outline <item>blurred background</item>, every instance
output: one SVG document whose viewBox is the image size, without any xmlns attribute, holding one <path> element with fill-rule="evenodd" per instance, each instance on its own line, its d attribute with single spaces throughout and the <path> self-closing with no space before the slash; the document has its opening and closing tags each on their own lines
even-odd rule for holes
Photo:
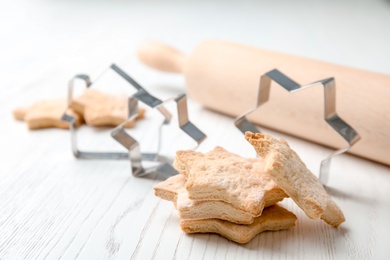
<svg viewBox="0 0 390 260">
<path fill-rule="evenodd" d="M 8 1 L 0 0 L 0 104 L 4 104 L 20 88 L 30 89 L 41 85 L 49 85 L 64 96 L 66 92 L 66 81 L 76 73 L 99 73 L 111 63 L 115 62 L 134 72 L 136 77 L 148 82 L 148 78 L 156 76 L 163 77 L 160 73 L 149 70 L 137 61 L 135 52 L 138 45 L 147 39 L 159 40 L 172 45 L 187 53 L 200 41 L 210 38 L 222 39 L 259 47 L 326 61 L 390 74 L 390 1 L 380 0 L 307 1 L 299 0 L 261 1 L 257 0 L 245 1 L 176 1 L 172 0 L 164 1 L 151 0 L 147 1 L 59 0 L 18 0 Z M 49 74 L 55 75 L 56 81 L 45 82 L 44 77 Z M 178 75 L 177 87 L 183 89 L 184 83 Z"/>
</svg>

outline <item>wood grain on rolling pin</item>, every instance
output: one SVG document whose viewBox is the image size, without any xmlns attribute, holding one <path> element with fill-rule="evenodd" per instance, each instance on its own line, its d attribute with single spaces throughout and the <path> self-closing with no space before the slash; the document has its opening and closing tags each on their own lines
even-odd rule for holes
<svg viewBox="0 0 390 260">
<path fill-rule="evenodd" d="M 146 64 L 156 69 L 168 72 L 182 72 L 185 77 L 188 95 L 208 108 L 232 116 L 237 116 L 255 106 L 259 85 L 260 76 L 269 71 L 276 68 L 300 84 L 306 84 L 333 76 L 336 81 L 336 103 L 337 113 L 361 135 L 362 139 L 351 149 L 350 153 L 385 164 L 390 166 L 390 106 L 388 102 L 390 98 L 390 76 L 386 75 L 294 56 L 221 41 L 210 40 L 201 43 L 187 56 L 168 46 L 158 43 L 149 42 L 140 46 L 138 53 L 141 60 Z M 346 147 L 346 142 L 323 120 L 323 88 L 318 86 L 292 94 L 273 83 L 269 101 L 249 117 L 258 124 L 308 140 L 334 148 Z"/>
</svg>

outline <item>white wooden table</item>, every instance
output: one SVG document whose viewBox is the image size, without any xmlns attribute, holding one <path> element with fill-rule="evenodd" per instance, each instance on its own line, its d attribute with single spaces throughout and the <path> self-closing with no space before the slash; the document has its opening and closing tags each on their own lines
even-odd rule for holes
<svg viewBox="0 0 390 260">
<path fill-rule="evenodd" d="M 239 245 L 213 234 L 185 234 L 180 230 L 178 217 L 172 205 L 155 197 L 152 188 L 159 180 L 155 178 L 136 178 L 131 175 L 129 161 L 76 160 L 70 152 L 69 131 L 54 129 L 30 132 L 23 124 L 12 119 L 11 111 L 16 107 L 45 98 L 66 96 L 67 81 L 75 74 L 83 72 L 95 77 L 113 61 L 128 72 L 150 91 L 163 98 L 183 92 L 185 84 L 181 75 L 162 74 L 148 69 L 137 61 L 134 54 L 137 45 L 144 39 L 158 39 L 172 44 L 187 52 L 198 42 L 206 38 L 219 38 L 386 73 L 390 73 L 390 40 L 388 29 L 390 22 L 390 5 L 384 1 L 344 1 L 338 4 L 324 3 L 309 4 L 301 1 L 269 3 L 223 1 L 224 3 L 175 2 L 161 3 L 154 1 L 145 3 L 105 2 L 74 2 L 24 1 L 0 2 L 0 119 L 0 259 L 226 259 L 390 259 L 390 168 L 382 165 L 349 155 L 343 155 L 333 160 L 330 180 L 331 194 L 344 212 L 347 220 L 338 230 L 321 222 L 308 219 L 289 199 L 282 203 L 298 216 L 297 226 L 289 231 L 262 233 L 246 245 Z M 190 118 L 209 137 L 198 149 L 206 152 L 216 145 L 220 145 L 243 156 L 254 156 L 253 150 L 234 127 L 232 119 L 205 109 L 190 100 L 189 105 Z M 269 133 L 284 137 L 298 153 L 312 171 L 317 174 L 320 161 L 333 150 L 264 129 Z M 173 126 L 166 131 L 163 152 L 173 157 L 174 150 L 189 147 L 192 143 Z M 110 146 L 109 140 L 95 141 L 93 136 L 86 136 L 85 146 Z M 143 149 L 152 149 L 155 143 L 136 132 L 142 140 Z M 114 142 L 112 147 L 120 149 Z M 147 132 L 154 133 L 150 127 Z"/>
</svg>

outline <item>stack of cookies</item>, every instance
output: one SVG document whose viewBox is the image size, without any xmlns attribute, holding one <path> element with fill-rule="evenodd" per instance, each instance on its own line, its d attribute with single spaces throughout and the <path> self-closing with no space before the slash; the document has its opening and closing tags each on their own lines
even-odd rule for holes
<svg viewBox="0 0 390 260">
<path fill-rule="evenodd" d="M 270 230 L 281 230 L 293 227 L 296 221 L 296 216 L 285 208 L 281 207 L 276 203 L 290 196 L 306 213 L 309 217 L 315 219 L 320 218 L 333 226 L 337 226 L 344 221 L 344 216 L 338 207 L 326 192 L 320 182 L 306 167 L 297 155 L 284 140 L 261 134 L 255 134 L 247 132 L 245 136 L 261 157 L 257 158 L 244 158 L 218 147 L 207 153 L 203 153 L 192 151 L 177 151 L 174 166 L 180 173 L 154 186 L 156 196 L 174 203 L 180 218 L 180 224 L 183 231 L 189 233 L 217 233 L 237 243 L 247 243 L 260 232 Z"/>
<path fill-rule="evenodd" d="M 275 204 L 287 196 L 264 171 L 263 161 L 259 158 L 243 158 L 217 146 L 214 150 L 204 154 L 193 151 L 177 151 L 174 167 L 181 173 L 155 185 L 155 194 L 159 197 L 173 202 L 180 216 L 182 230 L 189 233 L 205 232 L 218 233 L 233 241 L 240 243 L 246 243 L 259 233 L 266 230 L 276 230 L 287 229 L 295 225 L 296 218 L 294 214 Z"/>
</svg>

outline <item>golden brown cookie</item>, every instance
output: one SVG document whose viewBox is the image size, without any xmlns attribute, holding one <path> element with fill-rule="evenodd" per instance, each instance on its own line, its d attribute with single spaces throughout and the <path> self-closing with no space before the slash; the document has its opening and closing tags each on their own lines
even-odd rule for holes
<svg viewBox="0 0 390 260">
<path fill-rule="evenodd" d="M 343 213 L 337 205 L 327 193 L 317 177 L 308 170 L 306 166 L 299 157 L 289 146 L 283 139 L 277 139 L 265 134 L 246 132 L 245 135 L 246 140 L 253 146 L 258 154 L 264 158 L 265 170 L 274 180 L 297 204 L 310 218 L 315 219 L 320 218 L 330 225 L 337 227 L 345 220 Z"/>
<path fill-rule="evenodd" d="M 29 109 L 28 107 L 20 107 L 13 110 L 13 115 L 15 119 L 22 121 L 24 121 L 24 118 L 27 113 Z"/>
<path fill-rule="evenodd" d="M 275 182 L 264 171 L 261 158 L 243 158 L 235 154 L 231 153 L 220 147 L 216 147 L 215 149 L 205 154 L 191 150 L 183 151 L 178 151 L 175 158 L 174 167 L 181 173 L 187 177 L 186 187 L 190 199 L 195 200 L 220 200 L 233 205 L 235 207 L 249 213 L 254 216 L 260 216 L 264 207 L 270 205 L 274 204 L 287 196 L 285 192 L 277 186 Z"/>
<path fill-rule="evenodd" d="M 176 205 L 178 193 L 179 190 L 183 188 L 186 182 L 186 181 L 185 177 L 179 174 L 168 178 L 168 179 L 159 183 L 154 186 L 154 191 L 156 196 L 162 199 L 167 200 L 172 202 Z"/>
<path fill-rule="evenodd" d="M 86 89 L 81 96 L 74 99 L 70 106 L 73 109 L 84 116 L 85 121 L 88 125 L 95 126 L 116 126 L 122 123 L 128 119 L 128 99 L 120 97 L 113 96 L 93 89 Z M 140 119 L 144 117 L 145 110 L 143 108 L 139 108 L 139 113 L 136 119 Z M 130 128 L 134 126 L 134 120 L 128 122 L 125 126 L 126 128 Z"/>
<path fill-rule="evenodd" d="M 25 121 L 31 130 L 35 129 L 50 128 L 56 128 L 69 129 L 69 123 L 61 120 L 62 116 L 67 108 L 67 100 L 63 99 L 55 99 L 53 100 L 47 100 L 41 101 L 36 103 L 30 107 L 26 108 L 18 108 L 13 111 L 13 114 L 16 119 Z M 76 119 L 76 125 L 80 125 L 82 122 L 82 116 L 76 113 L 72 109 L 68 109 L 67 113 L 75 117 Z"/>
<path fill-rule="evenodd" d="M 241 225 L 218 219 L 192 220 L 182 219 L 180 224 L 183 231 L 189 233 L 217 233 L 235 242 L 242 244 L 249 242 L 252 239 L 258 234 L 264 231 L 273 231 L 287 229 L 295 226 L 296 218 L 294 214 L 280 206 L 274 205 L 264 209 L 263 214 L 255 219 L 252 224 L 246 225 Z"/>
<path fill-rule="evenodd" d="M 254 218 L 251 214 L 236 208 L 226 202 L 215 200 L 210 200 L 196 201 L 188 198 L 188 193 L 184 187 L 186 182 L 185 177 L 180 174 L 171 177 L 164 181 L 155 185 L 154 189 L 155 191 L 155 195 L 165 200 L 172 201 L 178 211 L 180 218 L 185 219 L 205 219 L 216 218 L 225 220 L 239 224 L 249 224 L 253 222 Z"/>
</svg>

